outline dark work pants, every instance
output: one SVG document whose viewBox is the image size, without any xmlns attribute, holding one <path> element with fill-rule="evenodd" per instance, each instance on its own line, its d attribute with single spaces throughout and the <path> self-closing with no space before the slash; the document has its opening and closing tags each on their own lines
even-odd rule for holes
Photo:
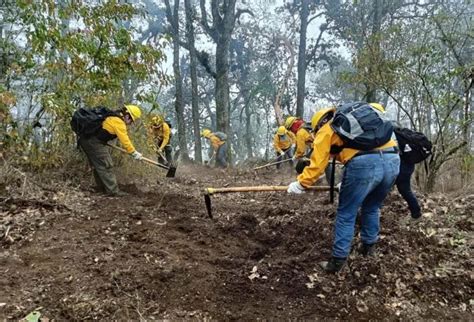
<svg viewBox="0 0 474 322">
<path fill-rule="evenodd" d="M 227 167 L 227 143 L 225 143 L 220 146 L 219 147 L 216 152 L 216 167 L 220 167 L 225 168 Z"/>
<path fill-rule="evenodd" d="M 285 159 L 292 159 L 293 157 L 293 150 L 290 145 L 290 147 L 287 150 L 283 149 L 281 150 L 285 153 L 282 155 L 281 156 L 278 152 L 277 155 L 277 162 L 281 161 Z M 281 164 L 279 163 L 275 165 L 277 169 L 280 169 Z M 293 161 L 288 161 L 291 165 L 292 167 L 293 165 Z"/>
<path fill-rule="evenodd" d="M 158 162 L 167 165 L 171 163 L 172 163 L 172 148 L 170 144 L 169 144 L 165 146 L 163 152 L 166 159 L 166 161 L 159 153 L 158 156 Z M 158 145 L 159 146 L 162 144 Z"/>
<path fill-rule="evenodd" d="M 98 189 L 110 194 L 116 194 L 119 190 L 115 175 L 112 170 L 113 164 L 109 149 L 106 145 L 95 137 L 85 139 L 85 138 L 79 139 L 78 143 L 86 155 L 92 168 L 95 181 Z"/>
<path fill-rule="evenodd" d="M 408 204 L 409 209 L 413 218 L 418 218 L 421 214 L 421 210 L 417 199 L 415 195 L 411 189 L 411 178 L 413 173 L 415 169 L 415 164 L 405 162 L 402 160 L 400 164 L 400 172 L 397 178 L 396 183 L 397 188 L 399 192 Z"/>
</svg>

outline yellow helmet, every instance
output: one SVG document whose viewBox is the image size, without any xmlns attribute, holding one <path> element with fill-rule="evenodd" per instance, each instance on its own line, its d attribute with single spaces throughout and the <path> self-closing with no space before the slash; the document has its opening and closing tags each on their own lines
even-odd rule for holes
<svg viewBox="0 0 474 322">
<path fill-rule="evenodd" d="M 334 115 L 335 109 L 334 107 L 328 107 L 330 108 L 325 108 L 314 113 L 314 114 L 311 120 L 311 126 L 313 130 L 316 130 L 317 128 L 320 124 L 319 124 L 328 113 L 333 113 Z"/>
<path fill-rule="evenodd" d="M 141 110 L 138 106 L 134 105 L 125 105 L 125 108 L 126 110 L 129 114 L 134 122 L 141 117 Z"/>
<path fill-rule="evenodd" d="M 277 134 L 281 136 L 286 134 L 286 130 L 285 126 L 280 126 L 277 131 Z"/>
<path fill-rule="evenodd" d="M 286 129 L 289 129 L 297 119 L 296 117 L 292 116 L 289 117 L 288 116 L 285 122 L 285 125 L 284 125 Z"/>
<path fill-rule="evenodd" d="M 153 126 L 157 127 L 162 125 L 164 121 L 163 117 L 159 115 L 152 117 L 151 121 L 152 125 Z"/>
<path fill-rule="evenodd" d="M 205 129 L 201 132 L 201 136 L 204 137 L 208 138 L 210 136 L 211 132 L 209 129 Z"/>
<path fill-rule="evenodd" d="M 377 103 L 369 103 L 369 105 L 381 112 L 384 113 L 385 113 L 385 109 L 384 108 L 381 104 Z"/>
</svg>

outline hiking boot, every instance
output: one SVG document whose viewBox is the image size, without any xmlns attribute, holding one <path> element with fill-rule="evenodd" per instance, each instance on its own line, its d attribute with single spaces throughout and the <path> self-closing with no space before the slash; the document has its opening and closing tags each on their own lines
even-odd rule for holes
<svg viewBox="0 0 474 322">
<path fill-rule="evenodd" d="M 358 251 L 362 256 L 367 257 L 374 257 L 376 248 L 375 243 L 373 244 L 365 244 L 363 243 L 360 247 Z"/>
<path fill-rule="evenodd" d="M 411 213 L 411 216 L 412 220 L 416 221 L 422 218 L 421 212 L 417 214 L 413 213 Z"/>
<path fill-rule="evenodd" d="M 341 270 L 346 261 L 346 258 L 341 258 L 331 257 L 328 261 L 324 261 L 319 263 L 319 266 L 327 273 L 335 273 Z"/>
<path fill-rule="evenodd" d="M 107 193 L 107 196 L 114 197 L 124 197 L 129 195 L 129 194 L 123 191 L 116 191 L 118 192 Z"/>
</svg>

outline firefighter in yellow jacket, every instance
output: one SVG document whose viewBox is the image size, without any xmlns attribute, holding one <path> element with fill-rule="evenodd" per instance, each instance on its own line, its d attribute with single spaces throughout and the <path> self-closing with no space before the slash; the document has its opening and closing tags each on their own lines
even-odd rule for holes
<svg viewBox="0 0 474 322">
<path fill-rule="evenodd" d="M 94 178 L 97 186 L 96 190 L 112 196 L 121 196 L 126 194 L 119 190 L 116 178 L 112 170 L 113 164 L 109 149 L 106 145 L 107 142 L 117 138 L 125 150 L 135 159 L 140 160 L 143 155 L 137 151 L 133 145 L 127 133 L 127 126 L 137 121 L 141 115 L 141 111 L 139 107 L 135 105 L 125 105 L 124 108 L 115 115 L 106 117 L 102 124 L 102 128 L 95 135 L 88 137 L 79 137 L 78 143 L 87 156 L 90 164 L 93 169 Z"/>
<path fill-rule="evenodd" d="M 277 156 L 277 161 L 282 161 L 285 157 L 291 159 L 293 158 L 293 151 L 292 147 L 293 147 L 296 141 L 295 135 L 290 131 L 286 130 L 285 126 L 280 126 L 277 131 L 278 132 L 274 135 L 273 142 L 273 146 L 276 152 Z M 281 164 L 278 163 L 276 166 L 278 170 Z M 293 165 L 293 161 L 289 162 Z"/>
<path fill-rule="evenodd" d="M 170 142 L 171 134 L 171 130 L 169 126 L 161 115 L 157 115 L 152 117 L 151 122 L 148 127 L 148 140 L 149 144 L 153 150 L 157 153 L 158 157 L 158 162 L 167 165 L 172 162 L 172 148 Z"/>
<path fill-rule="evenodd" d="M 291 116 L 286 119 L 285 124 L 285 128 L 292 132 L 296 138 L 296 149 L 294 157 L 295 160 L 305 157 L 312 145 L 313 139 L 313 135 L 304 127 L 305 123 L 304 121 L 295 117 Z"/>
<path fill-rule="evenodd" d="M 208 129 L 204 129 L 201 133 L 201 136 L 205 138 L 210 140 L 211 145 L 214 151 L 213 155 L 216 159 L 216 166 L 219 167 L 226 168 L 228 164 L 227 163 L 227 142 L 226 144 L 227 136 L 225 133 L 219 132 L 212 132 Z"/>
<path fill-rule="evenodd" d="M 363 151 L 351 148 L 344 148 L 345 143 L 335 129 L 333 122 L 335 108 L 327 108 L 315 113 L 312 119 L 311 125 L 315 134 L 310 163 L 298 177 L 296 181 L 290 184 L 288 188 L 288 193 L 303 193 L 306 187 L 312 186 L 327 167 L 331 154 L 334 154 L 339 161 L 344 164 L 344 172 L 339 195 L 339 201 L 334 228 L 334 239 L 332 257 L 326 262 L 319 263 L 326 272 L 334 273 L 340 270 L 344 264 L 349 254 L 354 233 L 355 222 L 359 208 L 361 208 L 361 230 L 360 234 L 362 243 L 359 252 L 364 256 L 374 255 L 375 245 L 378 239 L 380 209 L 385 198 L 394 183 L 399 171 L 400 160 L 396 142 L 390 138 L 390 131 L 385 131 L 388 138 L 386 142 L 373 150 Z M 363 129 L 364 125 L 354 126 L 354 131 Z M 376 112 L 380 120 L 385 120 L 380 112 Z M 370 122 L 376 118 L 372 115 Z"/>
</svg>

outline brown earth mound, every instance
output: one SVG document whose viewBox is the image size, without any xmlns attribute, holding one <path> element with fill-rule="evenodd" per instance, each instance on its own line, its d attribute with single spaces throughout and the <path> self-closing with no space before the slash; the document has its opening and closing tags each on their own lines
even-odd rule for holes
<svg viewBox="0 0 474 322">
<path fill-rule="evenodd" d="M 473 196 L 455 199 L 440 195 L 422 198 L 425 215 L 419 224 L 407 224 L 404 220 L 408 212 L 403 201 L 395 192 L 389 197 L 383 210 L 381 238 L 376 259 L 365 259 L 353 251 L 348 264 L 339 275 L 326 275 L 317 266 L 318 261 L 326 259 L 330 254 L 335 206 L 327 203 L 327 193 L 308 193 L 302 196 L 289 196 L 285 193 L 243 193 L 212 196 L 214 219 L 208 219 L 201 192 L 204 187 L 239 186 L 265 184 L 287 184 L 295 178 L 291 175 L 272 172 L 255 173 L 235 170 L 225 172 L 202 167 L 179 167 L 177 178 L 169 180 L 160 176 L 157 183 L 128 184 L 121 188 L 129 193 L 128 197 L 112 198 L 77 189 L 52 193 L 38 200 L 4 196 L 0 201 L 0 319 L 20 319 L 36 309 L 46 319 L 154 319 L 199 318 L 255 320 L 280 318 L 405 319 L 457 319 L 472 320 L 474 304 L 473 276 L 472 269 Z"/>
</svg>

